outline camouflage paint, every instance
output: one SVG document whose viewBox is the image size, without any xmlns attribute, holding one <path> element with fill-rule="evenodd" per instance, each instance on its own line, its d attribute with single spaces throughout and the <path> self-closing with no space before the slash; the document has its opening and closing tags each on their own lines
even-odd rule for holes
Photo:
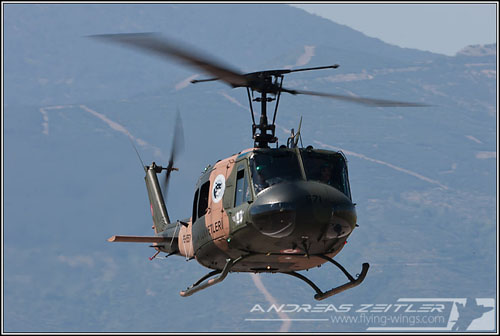
<svg viewBox="0 0 500 336">
<path fill-rule="evenodd" d="M 306 228 L 302 227 L 294 237 L 274 238 L 263 235 L 252 225 L 249 214 L 253 201 L 257 200 L 252 183 L 247 159 L 252 156 L 255 149 L 250 148 L 217 162 L 214 166 L 208 166 L 198 181 L 196 189 L 200 192 L 201 186 L 209 181 L 207 212 L 193 222 L 191 217 L 184 225 L 179 223 L 164 224 L 169 215 L 163 210 L 164 204 L 154 170 L 147 171 L 145 177 L 152 208 L 156 234 L 166 238 L 165 243 L 155 242 L 153 246 L 164 252 L 173 252 L 189 259 L 194 258 L 203 266 L 214 269 L 222 269 L 228 258 L 235 259 L 243 255 L 253 254 L 233 267 L 233 271 L 246 272 L 279 272 L 298 271 L 318 267 L 327 261 L 313 254 L 324 254 L 332 258 L 341 251 L 350 232 L 342 238 L 326 239 L 321 240 L 317 237 L 307 237 L 308 251 L 297 241 L 297 235 L 313 232 L 320 233 L 328 215 L 325 211 L 325 207 L 311 203 L 304 204 L 309 212 L 302 214 L 302 218 L 307 217 L 312 222 Z M 234 208 L 237 168 L 242 164 L 245 168 L 245 174 L 251 193 L 251 200 Z M 309 195 L 327 195 L 332 192 L 329 188 L 318 183 L 309 182 L 307 186 Z M 350 224 L 357 220 L 350 218 Z"/>
</svg>

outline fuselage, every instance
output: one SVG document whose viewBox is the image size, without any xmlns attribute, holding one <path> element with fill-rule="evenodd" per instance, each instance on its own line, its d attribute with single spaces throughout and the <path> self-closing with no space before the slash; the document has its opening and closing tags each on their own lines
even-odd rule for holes
<svg viewBox="0 0 500 336">
<path fill-rule="evenodd" d="M 181 228 L 178 235 L 179 253 L 189 258 L 194 258 L 204 266 L 214 269 L 222 269 L 228 258 L 235 259 L 244 255 L 249 256 L 233 267 L 232 271 L 249 272 L 283 272 L 304 270 L 321 265 L 325 260 L 314 255 L 324 255 L 332 257 L 339 253 L 356 224 L 356 210 L 351 198 L 346 161 L 342 153 L 316 149 L 281 148 L 277 149 L 248 149 L 206 168 L 198 181 L 194 194 L 191 219 Z"/>
</svg>

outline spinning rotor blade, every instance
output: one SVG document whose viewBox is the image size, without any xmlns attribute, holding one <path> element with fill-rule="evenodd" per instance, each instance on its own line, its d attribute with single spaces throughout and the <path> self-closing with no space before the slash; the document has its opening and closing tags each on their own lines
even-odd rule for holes
<svg viewBox="0 0 500 336">
<path fill-rule="evenodd" d="M 227 83 L 233 87 L 247 87 L 260 92 L 264 91 L 276 94 L 279 90 L 279 86 L 267 80 L 268 76 L 279 76 L 294 72 L 325 69 L 334 69 L 339 67 L 338 64 L 323 66 L 306 68 L 292 69 L 268 70 L 249 73 L 244 74 L 225 65 L 211 57 L 205 55 L 198 51 L 194 51 L 192 47 L 184 46 L 179 42 L 168 39 L 158 33 L 127 33 L 123 34 L 110 34 L 92 35 L 89 37 L 130 46 L 143 50 L 154 53 L 161 56 L 173 58 L 185 64 L 202 70 L 215 77 L 210 78 L 190 81 L 193 83 L 221 80 Z"/>
<path fill-rule="evenodd" d="M 178 110 L 177 113 L 174 131 L 174 135 L 172 145 L 171 152 L 167 168 L 166 169 L 165 177 L 163 181 L 163 187 L 164 199 L 166 199 L 169 178 L 172 171 L 178 168 L 174 168 L 174 164 L 176 157 L 183 151 L 184 147 L 184 136 L 183 132 L 182 121 Z"/>
<path fill-rule="evenodd" d="M 260 92 L 276 94 L 280 91 L 290 93 L 295 95 L 300 94 L 317 96 L 330 98 L 364 105 L 382 107 L 420 107 L 431 106 L 426 104 L 410 102 L 405 102 L 371 98 L 357 97 L 346 95 L 297 90 L 282 88 L 269 80 L 273 76 L 281 76 L 293 72 L 326 69 L 333 69 L 338 68 L 338 64 L 308 68 L 290 69 L 271 70 L 261 71 L 243 74 L 199 52 L 194 51 L 191 47 L 184 46 L 180 43 L 166 38 L 158 33 L 125 33 L 123 34 L 111 34 L 91 35 L 90 37 L 103 40 L 130 46 L 153 53 L 161 56 L 173 58 L 185 64 L 202 70 L 215 77 L 204 79 L 190 81 L 193 83 L 221 80 L 227 83 L 233 87 L 247 87 Z"/>
<path fill-rule="evenodd" d="M 128 33 L 124 34 L 113 34 L 91 35 L 90 37 L 131 46 L 163 56 L 171 57 L 191 66 L 196 67 L 216 77 L 212 80 L 220 79 L 234 87 L 246 86 L 248 82 L 244 75 L 235 70 L 230 69 L 228 66 L 223 65 L 207 56 L 184 47 L 180 43 L 169 40 L 157 33 Z"/>
<path fill-rule="evenodd" d="M 390 100 L 351 96 L 347 95 L 337 94 L 324 93 L 311 91 L 307 91 L 288 89 L 283 88 L 282 91 L 285 92 L 296 95 L 296 94 L 300 94 L 317 96 L 330 98 L 350 102 L 369 106 L 382 107 L 425 107 L 432 106 L 427 104 L 410 102 L 394 101 Z"/>
</svg>

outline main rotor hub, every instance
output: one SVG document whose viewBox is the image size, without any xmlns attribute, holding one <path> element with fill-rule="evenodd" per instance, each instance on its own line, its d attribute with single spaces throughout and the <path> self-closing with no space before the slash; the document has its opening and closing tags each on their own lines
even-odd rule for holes
<svg viewBox="0 0 500 336">
<path fill-rule="evenodd" d="M 249 73 L 244 75 L 247 83 L 246 85 L 252 119 L 252 134 L 255 148 L 268 148 L 270 144 L 277 143 L 278 139 L 275 135 L 275 124 L 276 116 L 279 104 L 279 100 L 282 92 L 293 94 L 297 94 L 302 92 L 283 88 L 284 75 L 293 72 L 326 69 L 334 69 L 339 66 L 335 64 L 336 65 L 297 69 L 291 69 L 271 70 Z M 256 124 L 253 110 L 252 101 L 261 103 L 261 114 L 258 125 Z M 269 122 L 267 116 L 267 104 L 276 100 L 272 122 Z M 254 91 L 259 92 L 261 97 L 252 98 Z M 272 98 L 267 96 L 272 94 Z"/>
<path fill-rule="evenodd" d="M 249 100 L 250 110 L 252 117 L 252 134 L 254 141 L 254 147 L 259 148 L 268 148 L 270 144 L 277 143 L 278 139 L 275 135 L 275 123 L 276 115 L 279 103 L 279 99 L 282 89 L 283 75 L 270 74 L 269 72 L 261 72 L 247 75 L 251 78 L 259 78 L 257 85 L 251 87 L 251 93 L 247 86 L 247 92 Z M 253 110 L 252 101 L 261 103 L 261 113 L 258 124 L 256 123 Z M 276 101 L 272 123 L 269 123 L 267 116 L 267 104 L 273 101 Z M 254 91 L 260 92 L 260 96 L 252 99 Z M 268 93 L 275 97 L 267 97 Z"/>
</svg>

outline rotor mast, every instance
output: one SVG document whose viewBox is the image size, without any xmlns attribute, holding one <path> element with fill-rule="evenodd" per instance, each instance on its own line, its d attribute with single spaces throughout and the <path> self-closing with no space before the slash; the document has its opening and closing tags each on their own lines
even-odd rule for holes
<svg viewBox="0 0 500 336">
<path fill-rule="evenodd" d="M 247 77 L 248 85 L 246 85 L 252 119 L 252 136 L 254 140 L 254 146 L 257 148 L 269 148 L 269 144 L 277 143 L 278 139 L 275 135 L 275 123 L 280 97 L 282 92 L 290 93 L 295 95 L 300 92 L 283 88 L 284 74 L 293 72 L 337 68 L 337 64 L 334 65 L 296 69 L 271 70 L 251 73 L 244 75 Z M 258 125 L 255 121 L 252 102 L 260 102 L 261 108 L 259 121 Z M 272 122 L 269 123 L 267 113 L 267 104 L 276 100 Z M 253 98 L 253 91 L 260 92 L 260 97 Z"/>
<path fill-rule="evenodd" d="M 261 105 L 261 112 L 260 121 L 258 125 L 254 124 L 252 126 L 253 138 L 255 143 L 255 147 L 260 148 L 267 148 L 269 143 L 273 143 L 277 142 L 277 138 L 275 136 L 275 124 L 269 124 L 267 116 L 267 101 L 271 102 L 275 98 L 268 98 L 266 92 L 261 92 L 261 97 L 256 99 L 257 103 L 260 99 Z M 270 133 L 267 132 L 270 131 Z"/>
<path fill-rule="evenodd" d="M 252 136 L 254 140 L 254 147 L 259 148 L 269 148 L 269 144 L 277 143 L 278 139 L 275 135 L 275 122 L 281 94 L 283 92 L 289 93 L 294 95 L 299 94 L 306 94 L 319 95 L 318 93 L 301 91 L 291 89 L 283 88 L 284 74 L 295 72 L 326 69 L 335 69 L 339 67 L 338 63 L 333 65 L 294 69 L 284 69 L 260 71 L 244 74 L 237 74 L 235 77 L 233 72 L 229 73 L 229 79 L 224 77 L 216 77 L 198 80 L 192 80 L 191 83 L 197 83 L 218 80 L 224 80 L 234 88 L 241 87 L 246 87 L 249 102 L 249 106 L 252 119 Z M 270 124 L 267 113 L 267 104 L 276 100 L 272 122 Z M 253 102 L 260 102 L 260 113 L 259 122 L 256 123 L 253 107 Z M 260 93 L 260 96 L 254 98 L 254 92 Z"/>
<path fill-rule="evenodd" d="M 253 99 L 249 96 L 250 110 L 252 117 L 253 124 L 252 125 L 252 136 L 254 140 L 254 146 L 257 148 L 268 148 L 270 143 L 277 143 L 278 138 L 275 135 L 275 118 L 279 102 L 279 98 L 281 91 L 281 84 L 283 79 L 283 75 L 280 75 L 281 81 L 277 94 L 270 90 L 267 87 L 260 92 L 260 97 L 255 98 Z M 256 125 L 251 101 L 260 102 L 261 108 L 261 113 L 259 123 Z M 274 101 L 275 99 L 276 101 L 275 109 L 272 124 L 269 123 L 267 115 L 267 103 Z M 264 79 L 264 83 L 272 82 L 272 77 L 270 76 Z M 276 95 L 274 97 L 267 97 L 268 93 Z M 251 92 L 247 90 L 248 96 Z M 277 76 L 275 81 L 277 81 Z"/>
</svg>

